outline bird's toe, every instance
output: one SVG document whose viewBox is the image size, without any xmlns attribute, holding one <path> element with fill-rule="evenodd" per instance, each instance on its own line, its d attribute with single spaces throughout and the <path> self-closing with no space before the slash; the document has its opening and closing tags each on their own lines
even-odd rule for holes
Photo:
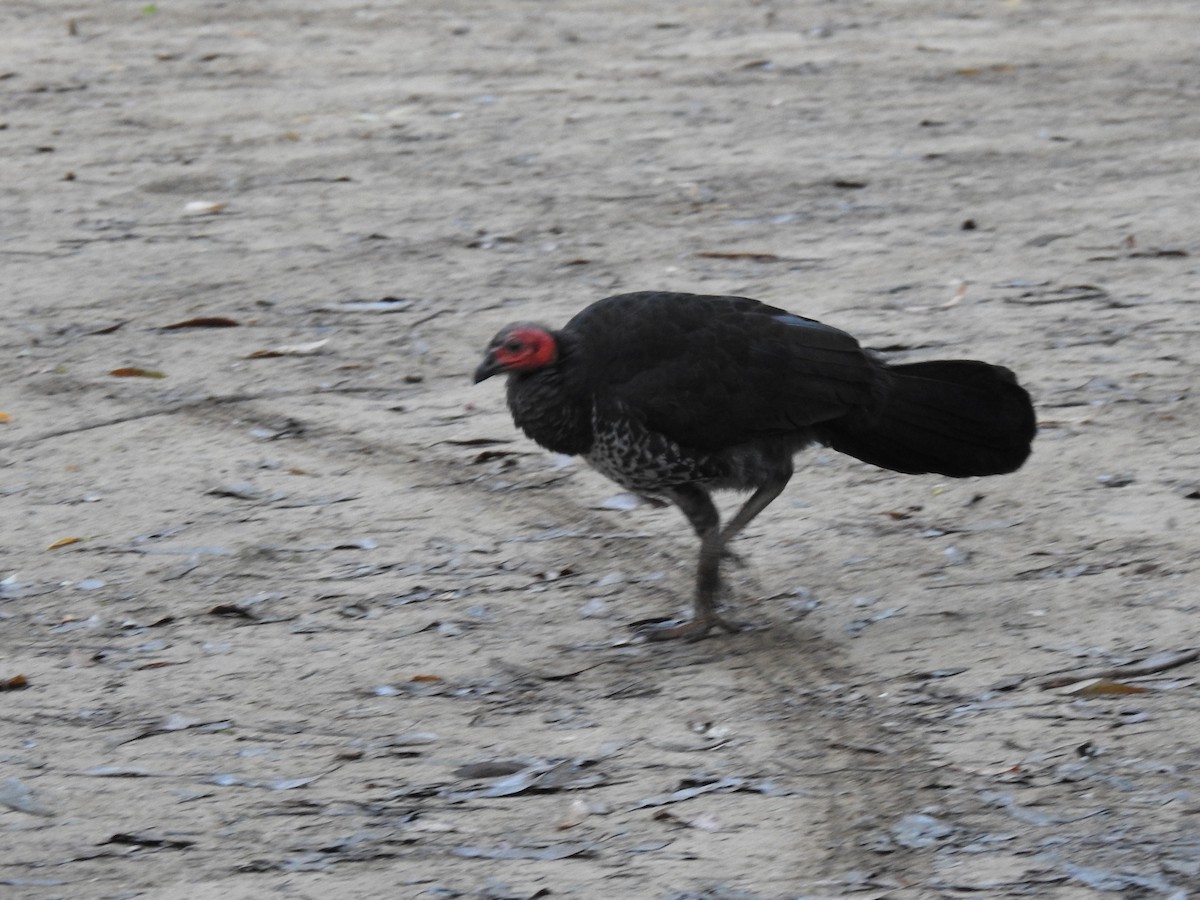
<svg viewBox="0 0 1200 900">
<path fill-rule="evenodd" d="M 635 636 L 650 642 L 658 642 L 672 640 L 698 641 L 707 636 L 715 623 L 701 619 L 693 619 L 688 621 L 666 620 L 638 624 L 634 629 Z"/>
<path fill-rule="evenodd" d="M 671 640 L 683 640 L 689 642 L 699 641 L 710 635 L 715 627 L 730 633 L 737 633 L 753 628 L 747 623 L 730 621 L 713 612 L 684 621 L 676 620 L 662 620 L 638 623 L 634 628 L 635 635 L 647 641 L 656 642 Z"/>
</svg>

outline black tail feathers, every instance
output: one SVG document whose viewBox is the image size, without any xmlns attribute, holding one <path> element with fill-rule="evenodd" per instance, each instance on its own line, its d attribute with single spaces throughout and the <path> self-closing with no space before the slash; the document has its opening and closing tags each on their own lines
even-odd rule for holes
<svg viewBox="0 0 1200 900">
<path fill-rule="evenodd" d="M 819 439 L 828 446 L 866 462 L 902 473 L 936 473 L 952 477 L 1000 474 L 1016 470 L 1028 459 L 1037 424 L 1031 400 L 1009 369 L 971 360 L 913 362 L 887 367 L 891 385 L 882 406 L 869 416 L 850 417 L 825 424 Z"/>
</svg>

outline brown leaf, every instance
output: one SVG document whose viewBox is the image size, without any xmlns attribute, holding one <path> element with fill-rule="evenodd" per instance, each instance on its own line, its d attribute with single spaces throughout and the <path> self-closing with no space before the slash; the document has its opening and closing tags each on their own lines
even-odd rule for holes
<svg viewBox="0 0 1200 900">
<path fill-rule="evenodd" d="M 200 316 L 161 326 L 161 330 L 175 330 L 191 328 L 214 328 L 237 327 L 242 324 L 231 318 L 220 316 Z"/>
<path fill-rule="evenodd" d="M 155 379 L 161 379 L 166 377 L 164 373 L 157 371 L 144 369 L 136 367 L 121 367 L 110 371 L 109 375 L 117 377 L 141 377 Z"/>
<path fill-rule="evenodd" d="M 247 354 L 246 359 L 273 358 L 288 356 L 299 356 L 316 354 L 330 340 L 326 338 L 314 342 L 292 345 L 285 345 L 273 348 L 260 349 Z"/>
<path fill-rule="evenodd" d="M 126 324 L 126 320 L 121 320 L 105 326 L 101 326 L 85 333 L 89 335 L 105 335 L 114 333 Z"/>
<path fill-rule="evenodd" d="M 47 550 L 52 550 L 80 542 L 84 539 L 80 537 L 66 537 L 55 541 L 47 547 Z"/>
<path fill-rule="evenodd" d="M 26 676 L 19 674 L 8 678 L 0 678 L 0 691 L 15 690 L 23 689 L 29 686 Z"/>
<path fill-rule="evenodd" d="M 6 424 L 11 422 L 11 417 L 8 413 L 0 411 L 0 424 Z"/>
<path fill-rule="evenodd" d="M 1078 683 L 1067 689 L 1063 693 L 1074 696 L 1115 696 L 1131 694 L 1150 693 L 1149 689 L 1105 678 L 1097 678 Z"/>
<path fill-rule="evenodd" d="M 697 254 L 701 258 L 738 260 L 739 259 L 746 259 L 763 262 L 774 261 L 779 261 L 781 258 L 777 254 L 765 252 L 704 251 Z"/>
<path fill-rule="evenodd" d="M 971 67 L 958 69 L 957 74 L 965 76 L 977 76 L 984 73 L 995 74 L 1010 74 L 1016 71 L 1016 66 L 1009 64 L 995 64 L 985 67 Z"/>
</svg>

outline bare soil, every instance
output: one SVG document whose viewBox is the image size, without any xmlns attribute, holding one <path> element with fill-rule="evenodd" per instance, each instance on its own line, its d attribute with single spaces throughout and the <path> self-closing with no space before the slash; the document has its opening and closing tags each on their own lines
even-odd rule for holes
<svg viewBox="0 0 1200 900">
<path fill-rule="evenodd" d="M 0 260 L 0 895 L 23 898 L 382 898 L 1185 897 L 1200 891 L 1200 661 L 1155 656 L 1200 646 L 1200 452 L 1196 384 L 1200 107 L 1192 0 L 665 3 L 490 0 L 389 4 L 301 1 L 68 4 L 10 0 L 0 15 Z M 805 456 L 793 485 L 738 543 L 749 565 L 729 573 L 736 613 L 764 627 L 695 644 L 638 644 L 628 625 L 687 607 L 696 542 L 676 511 L 613 502 L 617 489 L 575 461 L 548 456 L 513 430 L 498 383 L 471 386 L 468 376 L 494 329 L 522 317 L 557 324 L 600 296 L 643 288 L 746 294 L 829 322 L 902 359 L 974 356 L 1014 368 L 1036 397 L 1041 427 L 1031 462 L 1011 477 L 957 481 L 889 474 L 820 449 Z M 1071 681 L 1152 657 L 1151 671 Z"/>
</svg>

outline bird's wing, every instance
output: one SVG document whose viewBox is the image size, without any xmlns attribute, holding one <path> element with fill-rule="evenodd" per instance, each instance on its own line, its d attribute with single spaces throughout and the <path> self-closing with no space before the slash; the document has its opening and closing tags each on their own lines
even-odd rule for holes
<svg viewBox="0 0 1200 900">
<path fill-rule="evenodd" d="M 587 389 L 602 408 L 610 405 L 685 446 L 703 450 L 717 450 L 756 439 L 793 434 L 871 404 L 873 392 L 881 389 L 881 367 L 845 332 L 749 299 L 649 292 L 610 297 L 584 309 L 562 330 L 573 337 L 582 357 L 574 368 L 578 389 Z"/>
</svg>

